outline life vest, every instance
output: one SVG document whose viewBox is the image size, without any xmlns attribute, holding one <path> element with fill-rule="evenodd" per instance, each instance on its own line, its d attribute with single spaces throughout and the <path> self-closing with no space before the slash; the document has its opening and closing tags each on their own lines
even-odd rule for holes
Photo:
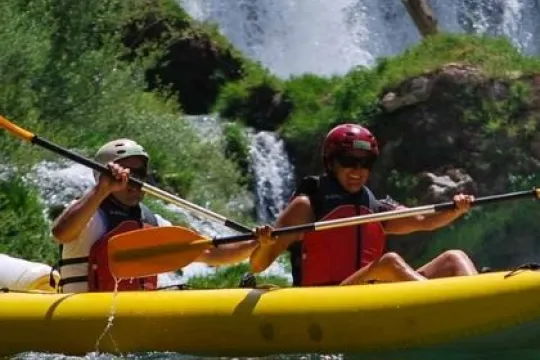
<svg viewBox="0 0 540 360">
<path fill-rule="evenodd" d="M 136 221 L 124 221 L 111 231 L 106 234 L 92 246 L 88 258 L 88 291 L 92 292 L 111 291 L 115 290 L 116 281 L 110 271 L 108 263 L 108 240 L 115 235 L 132 230 L 136 230 L 141 228 L 141 223 Z M 157 288 L 157 276 L 149 276 L 149 277 L 130 279 L 123 279 L 118 282 L 117 291 L 123 291 L 153 290 Z M 147 224 L 143 224 L 143 227 L 152 227 Z"/>
<path fill-rule="evenodd" d="M 108 242 L 111 237 L 117 234 L 145 227 L 158 226 L 157 219 L 150 209 L 143 204 L 127 209 L 119 206 L 115 200 L 111 197 L 104 200 L 98 209 L 98 215 L 102 219 L 106 226 L 106 233 L 94 243 L 90 249 L 88 256 L 72 258 L 62 258 L 62 246 L 60 246 L 60 253 L 61 259 L 58 264 L 61 273 L 62 266 L 77 264 L 87 264 L 88 270 L 88 275 L 84 276 L 62 277 L 59 283 L 59 291 L 61 291 L 63 285 L 80 282 L 88 282 L 88 291 L 92 292 L 111 291 L 115 289 L 116 282 L 110 272 L 108 264 Z M 134 279 L 126 279 L 119 281 L 117 290 L 122 291 L 156 289 L 157 284 L 157 276 L 151 276 L 149 277 Z"/>
<path fill-rule="evenodd" d="M 293 279 L 293 286 L 312 286 L 335 285 L 340 283 L 356 271 L 381 256 L 385 250 L 386 240 L 383 225 L 379 222 L 370 222 L 361 225 L 340 227 L 333 229 L 309 232 L 304 234 L 303 241 L 292 244 L 290 248 Z M 334 178 L 327 176 L 321 177 L 309 177 L 304 179 L 293 196 L 306 195 L 310 198 L 311 205 L 316 221 L 335 219 L 375 213 L 381 211 L 378 201 L 367 187 L 355 194 L 351 194 L 345 191 Z"/>
</svg>

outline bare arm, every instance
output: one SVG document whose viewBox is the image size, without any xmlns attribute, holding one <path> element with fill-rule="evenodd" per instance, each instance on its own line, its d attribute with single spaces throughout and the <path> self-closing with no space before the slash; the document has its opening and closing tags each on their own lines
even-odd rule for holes
<svg viewBox="0 0 540 360">
<path fill-rule="evenodd" d="M 462 213 L 456 210 L 449 211 L 431 215 L 396 219 L 387 221 L 385 225 L 385 232 L 388 234 L 398 235 L 407 234 L 418 231 L 431 231 L 446 226 L 462 215 Z"/>
<path fill-rule="evenodd" d="M 385 224 L 385 233 L 396 235 L 406 234 L 418 231 L 431 231 L 445 226 L 451 223 L 469 210 L 471 204 L 474 200 L 474 196 L 459 194 L 454 197 L 454 201 L 456 204 L 456 209 L 430 215 L 400 218 L 392 220 L 388 220 Z"/>
<path fill-rule="evenodd" d="M 99 180 L 97 185 L 84 195 L 66 210 L 53 222 L 52 233 L 57 242 L 64 244 L 75 241 L 80 234 L 94 215 L 103 200 L 114 191 L 125 188 L 128 184 L 129 170 L 122 167 L 114 163 L 110 163 L 107 165 L 111 170 L 112 176 L 102 175 Z"/>
<path fill-rule="evenodd" d="M 52 233 L 55 239 L 60 243 L 64 244 L 69 243 L 77 239 L 78 235 L 83 231 L 87 224 L 96 212 L 101 202 L 108 196 L 109 192 L 104 190 L 97 186 L 95 186 L 62 213 L 55 221 L 52 228 Z"/>
<path fill-rule="evenodd" d="M 271 265 L 279 255 L 285 251 L 291 244 L 302 239 L 303 233 L 281 235 L 273 240 L 260 238 L 257 246 L 253 252 L 250 259 L 250 264 L 252 271 L 257 273 L 263 271 Z M 313 216 L 309 198 L 305 196 L 298 196 L 289 204 L 277 219 L 275 227 L 278 228 L 291 226 L 309 223 L 313 221 Z"/>
</svg>

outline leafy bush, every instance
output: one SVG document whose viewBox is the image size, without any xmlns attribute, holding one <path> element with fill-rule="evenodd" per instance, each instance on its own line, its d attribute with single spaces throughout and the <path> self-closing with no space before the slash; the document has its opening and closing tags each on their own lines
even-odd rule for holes
<svg viewBox="0 0 540 360">
<path fill-rule="evenodd" d="M 28 186 L 19 178 L 20 174 L 14 174 L 0 180 L 0 225 L 0 252 L 32 261 L 40 261 L 52 264 L 57 260 L 58 249 L 50 236 L 50 226 L 46 216 L 46 210 L 40 202 L 36 190 Z"/>
</svg>

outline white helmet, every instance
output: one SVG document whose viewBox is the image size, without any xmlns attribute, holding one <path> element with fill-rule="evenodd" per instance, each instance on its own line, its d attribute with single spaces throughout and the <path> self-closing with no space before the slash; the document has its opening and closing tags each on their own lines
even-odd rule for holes
<svg viewBox="0 0 540 360">
<path fill-rule="evenodd" d="M 149 156 L 145 149 L 141 145 L 134 141 L 129 139 L 118 139 L 109 142 L 102 146 L 95 154 L 95 160 L 99 163 L 105 165 L 110 162 L 114 162 L 132 156 L 139 156 L 144 157 L 148 162 Z M 94 170 L 94 177 L 97 182 L 101 173 Z"/>
</svg>

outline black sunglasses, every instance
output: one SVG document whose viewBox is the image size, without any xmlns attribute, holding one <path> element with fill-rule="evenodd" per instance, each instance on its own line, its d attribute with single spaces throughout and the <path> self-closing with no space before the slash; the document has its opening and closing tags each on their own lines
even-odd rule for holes
<svg viewBox="0 0 540 360">
<path fill-rule="evenodd" d="M 356 168 L 358 167 L 367 169 L 371 169 L 376 161 L 376 157 L 372 156 L 364 157 L 358 157 L 347 155 L 342 155 L 335 158 L 337 162 L 341 167 L 348 168 Z"/>
<path fill-rule="evenodd" d="M 134 177 L 141 179 L 139 180 L 144 180 L 148 179 L 150 175 L 147 168 L 145 167 L 141 167 L 137 168 L 129 168 L 130 172 L 130 175 Z"/>
</svg>

